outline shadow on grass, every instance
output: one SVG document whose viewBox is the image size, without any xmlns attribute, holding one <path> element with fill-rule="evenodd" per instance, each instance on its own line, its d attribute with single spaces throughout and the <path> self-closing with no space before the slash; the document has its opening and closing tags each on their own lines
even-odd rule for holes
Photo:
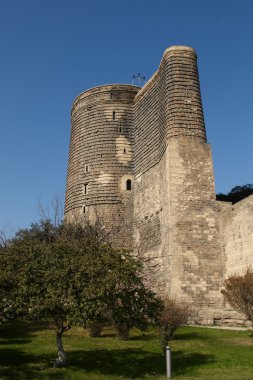
<svg viewBox="0 0 253 380">
<path fill-rule="evenodd" d="M 176 333 L 173 339 L 176 340 L 182 340 L 199 339 L 208 339 L 208 337 L 203 334 L 195 332 L 185 332 L 179 333 L 181 332 L 176 332 Z"/>
<path fill-rule="evenodd" d="M 115 350 L 97 349 L 86 351 L 82 350 L 69 352 L 67 353 L 68 363 L 68 368 L 74 372 L 82 371 L 92 379 L 92 373 L 116 376 L 121 376 L 131 379 L 144 377 L 147 375 L 165 375 L 165 357 L 160 353 L 154 353 L 139 349 L 124 348 Z M 18 349 L 4 349 L 0 351 L 0 378 L 7 380 L 49 379 L 66 379 L 66 374 L 60 370 L 47 371 L 52 367 L 54 357 L 51 355 L 36 355 L 28 354 Z M 182 375 L 191 372 L 192 369 L 214 361 L 213 356 L 196 353 L 186 354 L 180 351 L 176 351 L 172 353 L 173 369 L 173 373 Z"/>
<path fill-rule="evenodd" d="M 50 368 L 50 362 L 55 358 L 44 355 L 28 354 L 22 350 L 22 345 L 30 343 L 33 338 L 33 334 L 39 331 L 52 329 L 52 324 L 47 321 L 37 321 L 33 322 L 15 321 L 15 323 L 10 323 L 0 327 L 0 379 L 11 379 L 16 380 L 27 379 L 39 379 L 41 378 L 37 369 L 31 367 L 34 366 L 40 368 L 42 364 L 43 368 Z M 62 374 L 54 374 L 58 377 L 52 376 L 49 374 L 46 378 L 58 379 L 62 378 Z M 10 347 L 6 348 L 7 345 L 14 345 L 17 346 L 12 348 Z M 20 344 L 20 348 L 16 347 Z"/>
<path fill-rule="evenodd" d="M 11 339 L 11 338 L 7 339 L 2 339 L 1 338 L 0 345 L 10 345 L 14 344 L 15 345 L 22 344 L 26 344 L 30 342 L 31 340 L 31 339 L 15 338 Z"/>
<path fill-rule="evenodd" d="M 45 373 L 42 371 L 46 369 L 52 368 L 53 357 L 49 355 L 38 355 L 28 354 L 21 350 L 17 349 L 4 349 L 0 351 L 0 379 L 9 380 L 24 380 L 41 379 L 45 378 Z M 47 373 L 46 376 L 47 379 L 63 379 L 64 374 L 57 371 L 53 373 Z"/>
<path fill-rule="evenodd" d="M 83 369 L 86 373 L 89 372 L 92 379 L 92 372 L 99 373 L 106 375 L 123 376 L 127 378 L 133 379 L 137 377 L 143 377 L 147 375 L 165 375 L 166 371 L 165 358 L 162 353 L 154 353 L 139 349 L 128 349 L 108 350 L 100 349 L 85 351 L 75 351 L 69 353 L 68 358 L 71 368 L 76 368 Z M 209 363 L 214 361 L 214 356 L 197 353 L 193 353 L 186 355 L 182 351 L 173 352 L 173 372 L 183 374 L 187 372 L 192 368 Z"/>
<path fill-rule="evenodd" d="M 139 336 L 134 336 L 130 337 L 127 341 L 153 341 L 155 339 L 157 339 L 157 336 L 153 335 L 137 335 Z"/>
<path fill-rule="evenodd" d="M 54 328 L 51 322 L 47 321 L 34 321 L 30 322 L 20 321 L 16 321 L 15 323 L 11 323 L 4 325 L 0 327 L 0 338 L 8 339 L 8 340 L 12 341 L 12 336 L 14 340 L 19 338 L 24 339 L 31 336 L 34 332 L 37 332 L 45 330 L 51 330 Z"/>
</svg>

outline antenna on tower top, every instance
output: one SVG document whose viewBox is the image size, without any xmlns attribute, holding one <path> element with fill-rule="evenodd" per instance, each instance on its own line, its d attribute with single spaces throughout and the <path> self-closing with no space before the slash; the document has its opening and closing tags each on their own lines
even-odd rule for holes
<svg viewBox="0 0 253 380">
<path fill-rule="evenodd" d="M 133 75 L 132 78 L 132 85 L 136 85 L 137 82 L 137 85 L 141 87 L 143 85 L 146 83 L 146 79 L 144 75 L 143 77 L 139 72 L 137 75 Z"/>
</svg>

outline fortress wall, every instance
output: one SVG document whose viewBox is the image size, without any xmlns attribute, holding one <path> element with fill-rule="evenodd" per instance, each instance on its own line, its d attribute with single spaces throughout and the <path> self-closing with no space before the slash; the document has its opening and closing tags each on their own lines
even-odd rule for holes
<svg viewBox="0 0 253 380">
<path fill-rule="evenodd" d="M 222 238 L 223 242 L 223 247 L 225 255 L 225 277 L 234 274 L 240 274 L 244 273 L 247 267 L 251 267 L 253 270 L 253 194 L 245 199 L 224 209 L 220 216 Z"/>
<path fill-rule="evenodd" d="M 112 232 L 112 241 L 115 245 L 131 248 L 132 244 L 132 223 L 133 193 L 132 189 L 133 171 L 133 100 L 139 88 L 127 85 L 109 85 L 94 88 L 83 93 L 74 102 L 71 115 L 72 125 L 69 158 L 66 196 L 65 211 L 66 220 L 88 220 L 93 223 L 97 218 L 104 224 L 107 230 Z M 127 180 L 131 180 L 131 190 L 127 190 L 126 185 Z"/>
</svg>

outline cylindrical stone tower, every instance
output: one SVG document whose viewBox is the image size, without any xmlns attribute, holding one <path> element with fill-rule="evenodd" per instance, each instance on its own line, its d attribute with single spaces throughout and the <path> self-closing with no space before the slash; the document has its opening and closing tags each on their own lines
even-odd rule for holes
<svg viewBox="0 0 253 380">
<path fill-rule="evenodd" d="M 119 247 L 132 248 L 133 182 L 132 174 L 133 168 L 132 152 L 133 136 L 133 100 L 140 87 L 119 84 L 117 85 L 108 85 L 96 87 L 86 91 L 77 97 L 73 104 L 71 115 L 71 136 L 68 169 L 65 210 L 65 218 L 69 221 L 79 220 L 77 221 L 87 220 L 93 224 L 98 219 L 104 225 L 114 245 Z"/>
</svg>

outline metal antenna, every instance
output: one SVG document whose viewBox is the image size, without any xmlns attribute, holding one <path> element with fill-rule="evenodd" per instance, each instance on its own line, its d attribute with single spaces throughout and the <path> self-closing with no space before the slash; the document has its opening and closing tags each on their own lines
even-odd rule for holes
<svg viewBox="0 0 253 380">
<path fill-rule="evenodd" d="M 140 87 L 146 83 L 146 79 L 144 75 L 143 77 L 139 72 L 137 75 L 133 75 L 132 78 L 132 85 L 136 84 L 136 82 L 139 87 Z"/>
</svg>

